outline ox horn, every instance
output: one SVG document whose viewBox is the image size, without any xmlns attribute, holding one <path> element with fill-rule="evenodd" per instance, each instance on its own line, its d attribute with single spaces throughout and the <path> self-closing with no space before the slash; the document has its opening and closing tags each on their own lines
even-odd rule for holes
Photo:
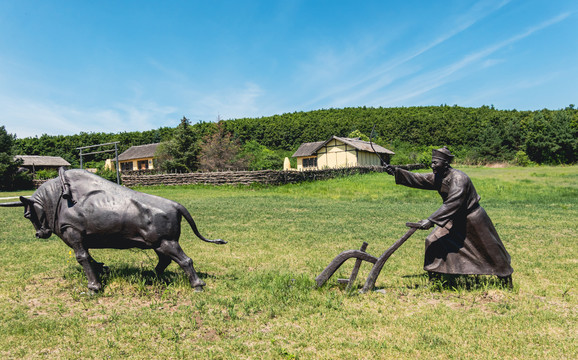
<svg viewBox="0 0 578 360">
<path fill-rule="evenodd" d="M 18 207 L 23 206 L 25 205 L 21 202 L 20 201 L 16 202 L 12 202 L 0 203 L 0 207 Z"/>
</svg>

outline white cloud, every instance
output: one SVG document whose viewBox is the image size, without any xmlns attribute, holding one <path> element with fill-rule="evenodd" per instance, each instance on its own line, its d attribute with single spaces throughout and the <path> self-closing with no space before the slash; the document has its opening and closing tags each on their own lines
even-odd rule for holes
<svg viewBox="0 0 578 360">
<path fill-rule="evenodd" d="M 81 109 L 49 103 L 41 103 L 26 99 L 2 97 L 0 101 L 0 106 L 3 110 L 1 122 L 9 133 L 16 134 L 18 138 L 37 136 L 44 134 L 53 135 L 63 135 L 76 134 L 82 132 L 100 132 L 113 133 L 125 131 L 142 131 L 160 127 L 159 122 L 166 122 L 166 119 L 174 117 L 174 108 L 168 107 L 161 107 L 152 103 L 139 104 L 135 105 L 117 104 L 112 108 L 90 109 Z"/>
<path fill-rule="evenodd" d="M 477 106 L 493 104 L 500 108 L 505 109 L 505 108 L 534 109 L 544 108 L 543 104 L 532 103 L 525 106 L 514 106 L 511 101 L 512 97 L 521 96 L 527 90 L 538 88 L 558 78 L 563 77 L 563 72 L 558 70 L 547 74 L 537 75 L 531 78 L 527 78 L 514 82 L 510 82 L 504 83 L 499 86 L 495 86 L 479 89 L 471 96 L 460 96 L 457 100 L 462 106 Z M 521 99 L 515 102 L 520 103 Z"/>
<path fill-rule="evenodd" d="M 263 97 L 265 93 L 260 85 L 253 82 L 247 82 L 240 88 L 233 87 L 223 88 L 219 91 L 213 91 L 209 93 L 205 93 L 201 96 L 198 95 L 198 91 L 190 91 L 191 103 L 187 105 L 193 121 L 198 119 L 206 121 L 215 121 L 219 115 L 221 119 L 225 119 L 245 117 L 259 116 L 267 106 L 263 102 Z"/>
<path fill-rule="evenodd" d="M 456 19 L 452 25 L 450 30 L 440 35 L 435 36 L 429 43 L 418 47 L 408 53 L 395 57 L 376 67 L 365 72 L 360 76 L 353 79 L 349 77 L 337 84 L 325 88 L 321 94 L 307 103 L 308 106 L 323 102 L 330 102 L 331 107 L 341 107 L 364 102 L 369 97 L 389 86 L 397 80 L 408 77 L 420 71 L 422 67 L 418 65 L 409 65 L 413 60 L 423 55 L 429 51 L 468 29 L 482 19 L 506 5 L 511 0 L 505 0 L 498 3 L 478 2 L 466 13 Z M 345 73 L 344 67 L 351 67 L 361 63 L 361 58 L 372 56 L 365 48 L 363 52 L 351 50 L 345 52 L 339 57 L 332 52 L 324 50 L 331 55 L 317 56 L 327 61 L 320 62 L 316 59 L 312 62 L 317 65 L 306 72 L 306 76 L 312 78 L 330 71 L 332 74 Z M 371 51 L 384 50 L 377 47 Z M 352 60 L 354 57 L 357 61 Z"/>
<path fill-rule="evenodd" d="M 487 60 L 483 61 L 482 66 L 484 68 L 488 68 L 497 65 L 506 61 L 505 59 L 485 59 Z"/>
<path fill-rule="evenodd" d="M 569 14 L 565 13 L 548 20 L 521 33 L 513 36 L 503 41 L 494 44 L 474 53 L 467 55 L 460 60 L 440 69 L 434 69 L 424 74 L 414 77 L 401 86 L 391 90 L 385 94 L 377 96 L 369 103 L 373 104 L 402 104 L 408 101 L 424 94 L 467 75 L 467 70 L 476 71 L 481 67 L 486 67 L 489 65 L 495 65 L 497 60 L 487 59 L 486 58 L 503 48 L 528 37 L 537 32 L 561 21 L 567 18 Z"/>
<path fill-rule="evenodd" d="M 239 88 L 232 87 L 202 92 L 182 82 L 174 85 L 184 90 L 178 93 L 178 105 L 162 106 L 155 102 L 139 99 L 128 102 L 113 103 L 108 106 L 86 108 L 67 106 L 46 101 L 42 102 L 21 97 L 0 95 L 0 107 L 2 111 L 0 118 L 0 124 L 5 126 L 8 132 L 16 135 L 20 138 L 44 135 L 69 135 L 84 132 L 96 132 L 115 133 L 127 131 L 142 131 L 154 129 L 163 126 L 176 126 L 181 116 L 185 116 L 194 122 L 199 120 L 208 121 L 215 121 L 219 115 L 223 119 L 259 116 L 271 105 L 265 103 L 263 98 L 265 93 L 260 85 L 253 82 L 247 82 Z M 135 85 L 135 94 L 139 95 L 140 86 Z"/>
</svg>

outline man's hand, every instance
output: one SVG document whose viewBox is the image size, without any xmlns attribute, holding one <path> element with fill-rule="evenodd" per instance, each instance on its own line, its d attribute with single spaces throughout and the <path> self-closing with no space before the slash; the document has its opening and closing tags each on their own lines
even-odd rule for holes
<svg viewBox="0 0 578 360">
<path fill-rule="evenodd" d="M 429 220 L 430 219 L 426 219 L 418 222 L 418 223 L 420 226 L 419 228 L 423 230 L 429 229 L 430 228 L 434 226 L 434 223 Z"/>
<path fill-rule="evenodd" d="M 392 166 L 388 164 L 385 164 L 384 167 L 386 172 L 390 175 L 395 175 L 395 167 Z"/>
</svg>

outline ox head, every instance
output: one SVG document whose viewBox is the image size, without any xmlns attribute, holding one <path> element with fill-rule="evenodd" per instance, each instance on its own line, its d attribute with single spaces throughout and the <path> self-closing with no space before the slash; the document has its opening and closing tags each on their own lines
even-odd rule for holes
<svg viewBox="0 0 578 360">
<path fill-rule="evenodd" d="M 46 239 L 52 235 L 52 231 L 49 226 L 45 211 L 41 205 L 28 198 L 21 196 L 20 198 L 20 202 L 0 203 L 0 206 L 9 207 L 24 206 L 24 217 L 31 221 L 36 230 L 36 237 Z"/>
</svg>

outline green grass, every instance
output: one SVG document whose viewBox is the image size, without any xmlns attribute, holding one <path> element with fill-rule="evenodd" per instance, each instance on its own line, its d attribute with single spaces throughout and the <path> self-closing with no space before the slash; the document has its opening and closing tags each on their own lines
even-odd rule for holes
<svg viewBox="0 0 578 360">
<path fill-rule="evenodd" d="M 85 275 L 63 242 L 54 236 L 50 240 L 35 239 L 33 228 L 20 209 L 0 208 L 0 358 L 103 358 L 312 359 L 414 358 L 547 359 L 575 358 L 577 345 L 578 185 L 578 166 L 491 169 L 474 167 L 460 168 L 470 175 L 512 259 L 514 290 L 505 290 L 491 278 L 461 279 L 454 287 L 442 282 L 429 283 L 422 268 L 425 232 L 417 232 L 389 259 L 377 281 L 378 292 L 359 295 L 356 291 L 348 292 L 335 279 L 348 276 L 354 262 L 347 262 L 322 289 L 314 289 L 314 279 L 340 251 L 359 248 L 364 240 L 369 243 L 368 252 L 378 256 L 405 232 L 404 222 L 424 219 L 442 203 L 437 193 L 396 186 L 392 178 L 382 173 L 276 187 L 217 187 L 198 186 L 143 188 L 138 190 L 176 200 L 187 206 L 205 237 L 227 239 L 230 244 L 219 246 L 199 241 L 184 222 L 181 244 L 207 285 L 203 293 L 193 292 L 179 267 L 173 262 L 160 280 L 152 274 L 157 258 L 151 250 L 91 250 L 94 257 L 110 266 L 111 273 L 104 277 L 105 291 L 94 296 L 87 292 Z M 370 269 L 367 264 L 363 264 L 357 283 L 361 286 Z M 13 193 L 0 193 L 0 197 L 20 195 Z"/>
</svg>

